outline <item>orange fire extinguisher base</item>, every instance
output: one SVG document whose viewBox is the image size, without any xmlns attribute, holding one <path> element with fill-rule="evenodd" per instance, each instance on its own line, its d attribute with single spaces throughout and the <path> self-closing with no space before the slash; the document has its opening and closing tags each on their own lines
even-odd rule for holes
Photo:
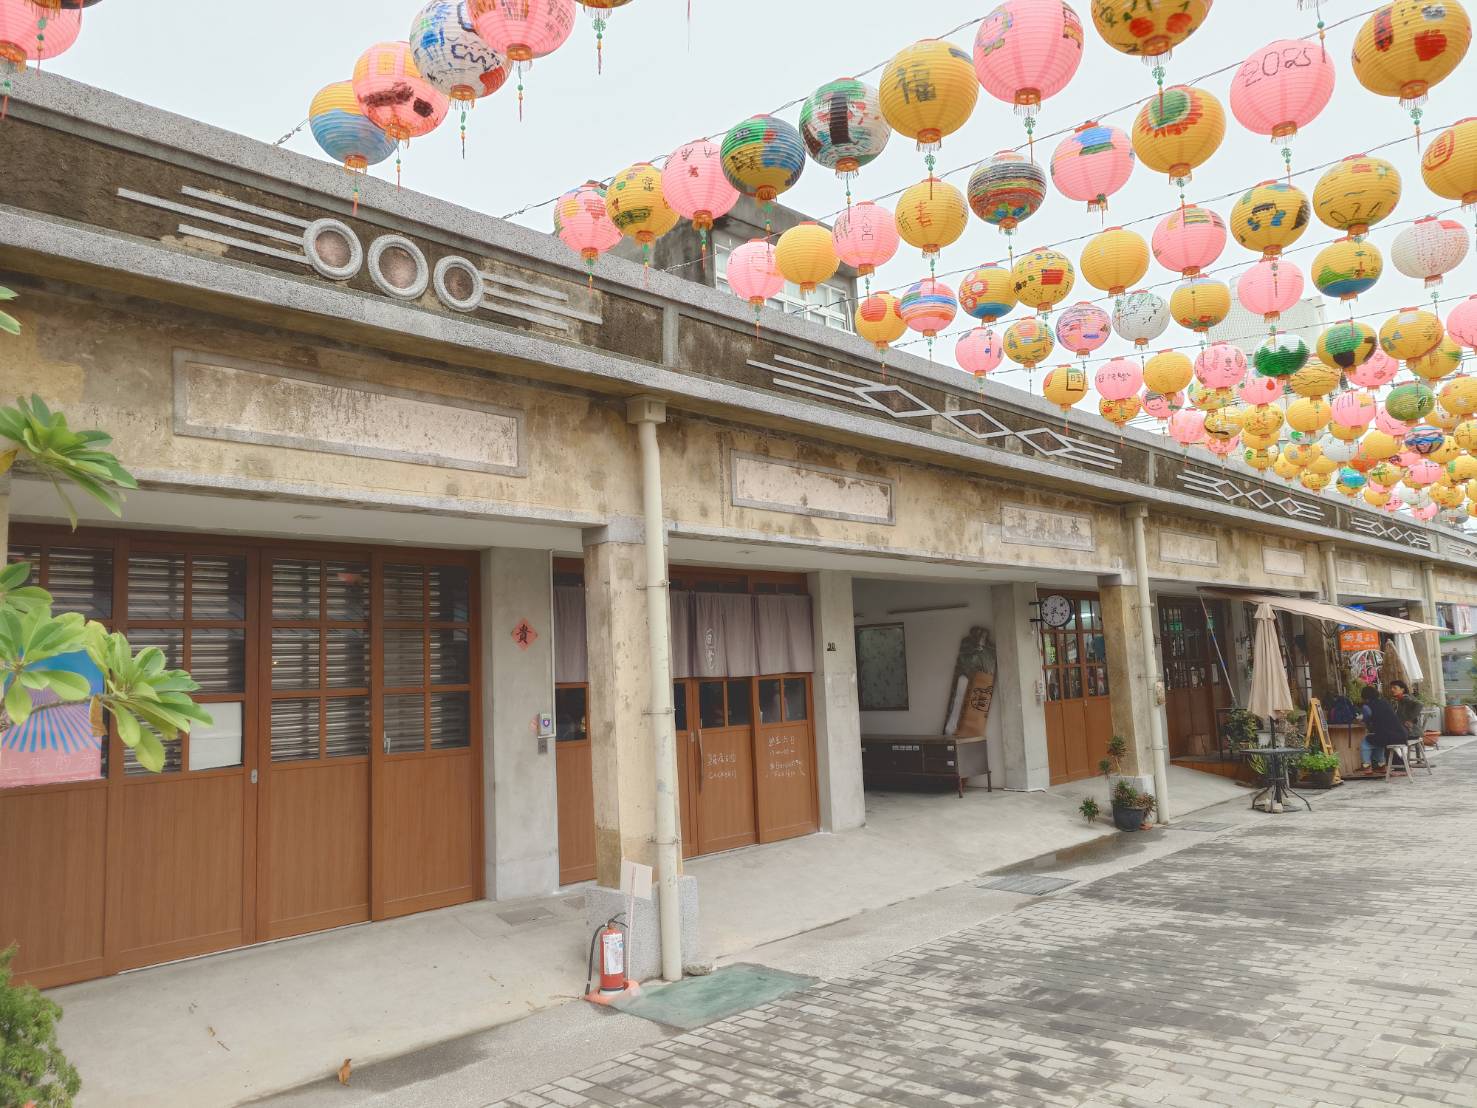
<svg viewBox="0 0 1477 1108">
<path fill-rule="evenodd" d="M 639 982 L 627 979 L 625 983 L 625 989 L 613 992 L 605 992 L 600 989 L 596 989 L 586 994 L 584 999 L 592 1003 L 603 1006 L 607 1006 L 616 1001 L 637 995 L 641 992 Z"/>
</svg>

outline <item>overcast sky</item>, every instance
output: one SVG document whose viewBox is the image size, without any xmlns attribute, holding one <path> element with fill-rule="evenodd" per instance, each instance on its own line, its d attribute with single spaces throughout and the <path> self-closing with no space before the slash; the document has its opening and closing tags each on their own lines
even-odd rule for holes
<svg viewBox="0 0 1477 1108">
<path fill-rule="evenodd" d="M 746 116 L 775 109 L 837 76 L 863 73 L 915 39 L 942 35 L 990 10 L 987 0 L 850 0 L 693 0 L 690 28 L 686 0 L 638 0 L 611 14 L 603 75 L 596 75 L 594 34 L 584 17 L 568 44 L 527 72 L 524 120 L 519 122 L 511 83 L 472 112 L 466 158 L 461 157 L 454 114 L 437 133 L 412 143 L 404 158 L 405 185 L 496 216 L 554 197 L 590 177 L 607 177 L 634 161 L 657 158 L 692 137 L 720 132 Z M 87 11 L 82 38 L 50 67 L 77 79 L 270 142 L 297 126 L 321 85 L 350 77 L 356 56 L 375 41 L 405 38 L 419 6 L 414 0 L 257 0 L 203 17 L 199 0 L 111 0 Z M 1364 91 L 1348 64 L 1359 19 L 1328 31 L 1328 46 L 1339 66 L 1333 103 L 1294 145 L 1296 170 L 1405 138 L 1381 153 L 1399 167 L 1405 192 L 1392 221 L 1414 218 L 1448 206 L 1425 189 L 1409 117 L 1396 103 Z M 1291 0 L 1220 0 L 1206 24 L 1169 60 L 1169 83 L 1190 82 L 1236 63 L 1270 40 L 1314 31 L 1316 14 Z M 1154 91 L 1149 67 L 1106 46 L 1089 24 L 1086 56 L 1071 87 L 1045 104 L 1038 133 L 1051 133 L 1096 118 L 1130 129 L 1138 100 Z M 1280 174 L 1278 147 L 1231 122 L 1225 142 L 1188 188 L 1190 200 L 1208 202 Z M 939 168 L 967 167 L 1025 138 L 1013 110 L 982 93 L 970 124 L 944 142 Z M 1055 193 L 1021 229 L 1017 249 L 1075 239 L 1103 227 L 1101 217 Z M 1176 189 L 1140 165 L 1128 185 L 1111 199 L 1108 226 L 1156 217 L 1176 205 Z M 855 183 L 857 199 L 881 197 L 923 178 L 922 157 L 896 135 L 888 149 Z M 1387 256 L 1383 281 L 1355 304 L 1356 315 L 1423 302 L 1428 293 L 1390 265 L 1388 245 L 1400 227 L 1377 227 L 1371 237 Z M 1428 137 L 1477 105 L 1477 57 L 1470 56 L 1427 104 Z M 999 231 L 972 218 L 965 236 L 942 254 L 940 274 L 1004 257 Z M 820 217 L 843 204 L 843 188 L 830 172 L 812 163 L 783 202 Z M 902 286 L 927 274 L 927 265 L 905 244 L 878 284 Z M 1318 247 L 1338 235 L 1315 221 L 1291 257 L 1307 272 Z M 1444 296 L 1477 292 L 1477 262 L 1470 259 L 1447 280 Z M 1368 0 L 1326 0 L 1322 11 L 1329 25 L 1373 7 Z M 1254 257 L 1232 242 L 1219 262 L 1226 280 Z M 548 231 L 551 210 L 543 205 L 515 218 Z M 1227 106 L 1230 72 L 1203 81 Z M 287 143 L 290 149 L 318 153 L 306 128 Z M 1156 347 L 1194 341 L 1173 326 Z M 964 49 L 973 47 L 974 24 L 950 36 Z M 1100 295 L 1080 279 L 1069 302 Z M 1173 276 L 1153 265 L 1144 283 L 1165 282 Z M 952 338 L 941 343 L 936 357 L 952 364 Z M 1056 137 L 1037 145 L 1037 157 L 1049 161 Z M 1211 206 L 1228 217 L 1232 200 L 1216 199 Z M 1316 174 L 1295 179 L 1311 196 Z M 948 178 L 963 189 L 967 169 Z M 1157 220 L 1136 227 L 1148 238 Z M 1002 378 L 1025 387 L 1024 373 Z M 393 177 L 393 160 L 375 171 Z M 1123 352 L 1116 339 L 1101 354 Z M 1330 302 L 1330 319 L 1345 311 Z M 782 113 L 794 124 L 799 109 Z"/>
</svg>

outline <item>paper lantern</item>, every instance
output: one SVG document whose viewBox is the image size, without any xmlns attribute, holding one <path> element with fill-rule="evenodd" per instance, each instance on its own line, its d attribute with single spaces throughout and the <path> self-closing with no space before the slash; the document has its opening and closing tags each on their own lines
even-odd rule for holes
<svg viewBox="0 0 1477 1108">
<path fill-rule="evenodd" d="M 955 349 L 956 360 L 961 368 L 981 380 L 1001 364 L 1004 354 L 1002 342 L 993 330 L 981 326 L 967 332 L 959 341 Z"/>
<path fill-rule="evenodd" d="M 574 0 L 540 0 L 536 3 L 525 0 L 470 0 L 471 11 L 477 32 L 490 47 L 509 60 L 521 64 L 552 53 L 567 40 L 575 25 Z"/>
<path fill-rule="evenodd" d="M 1078 14 L 1063 0 L 1005 0 L 984 18 L 978 30 L 974 46 L 974 71 L 980 84 L 993 97 L 1013 106 L 1030 121 L 1035 117 L 1042 102 L 1064 89 L 1076 72 L 1083 56 L 1084 31 Z"/>
<path fill-rule="evenodd" d="M 390 42 L 374 45 L 360 56 L 353 70 L 353 91 L 366 116 L 393 141 L 402 142 L 427 134 L 442 122 L 449 109 L 449 98 L 424 80 L 415 64 L 408 43 Z"/>
<path fill-rule="evenodd" d="M 1004 340 L 1006 358 L 1030 370 L 1049 357 L 1054 347 L 1054 343 L 1049 328 L 1040 320 L 1034 317 L 1023 317 L 1010 325 L 1006 330 Z"/>
<path fill-rule="evenodd" d="M 1333 416 L 1332 406 L 1326 401 L 1318 398 L 1300 397 L 1288 406 L 1286 417 L 1287 424 L 1295 430 L 1309 434 L 1317 432 L 1328 426 Z"/>
<path fill-rule="evenodd" d="M 1378 339 L 1374 329 L 1363 323 L 1349 321 L 1331 326 L 1321 334 L 1316 347 L 1317 356 L 1325 365 L 1337 370 L 1348 371 L 1362 365 L 1379 349 Z"/>
<path fill-rule="evenodd" d="M 1040 208 L 1045 199 L 1047 191 L 1045 170 L 1038 164 L 1013 151 L 1005 150 L 978 164 L 971 175 L 967 192 L 970 207 L 979 218 L 1009 233 Z"/>
<path fill-rule="evenodd" d="M 1271 403 L 1264 403 L 1253 406 L 1244 416 L 1241 423 L 1243 434 L 1260 439 L 1270 439 L 1274 441 L 1284 422 L 1284 414 L 1281 408 Z"/>
<path fill-rule="evenodd" d="M 591 181 L 576 189 L 566 193 L 555 203 L 553 217 L 555 233 L 569 248 L 579 254 L 585 261 L 592 281 L 595 260 L 603 253 L 614 247 L 624 237 L 610 217 L 606 204 L 607 190 L 597 182 Z"/>
<path fill-rule="evenodd" d="M 1309 356 L 1308 347 L 1301 337 L 1294 334 L 1280 332 L 1270 336 L 1258 347 L 1253 356 L 1253 364 L 1257 373 L 1264 376 L 1283 378 L 1290 376 L 1305 366 Z"/>
<path fill-rule="evenodd" d="M 1237 403 L 1238 397 L 1236 390 L 1232 388 L 1206 388 L 1196 381 L 1188 388 L 1188 396 L 1192 404 L 1200 410 L 1211 412 L 1227 408 Z"/>
<path fill-rule="evenodd" d="M 1300 484 L 1310 492 L 1322 492 L 1332 483 L 1331 475 L 1311 472 L 1303 472 L 1298 479 Z"/>
<path fill-rule="evenodd" d="M 1123 228 L 1116 227 L 1107 229 L 1093 236 L 1084 248 L 1079 260 L 1082 276 L 1093 287 L 1116 296 L 1124 293 L 1126 289 L 1140 281 L 1147 273 L 1149 261 L 1149 247 L 1141 235 Z"/>
<path fill-rule="evenodd" d="M 1148 61 L 1167 56 L 1199 27 L 1209 13 L 1213 0 L 1176 0 L 1172 2 L 1158 2 L 1139 0 L 1090 0 L 1090 9 L 1094 24 L 1104 41 L 1120 52 L 1140 57 Z"/>
<path fill-rule="evenodd" d="M 1157 294 L 1146 290 L 1137 290 L 1120 299 L 1115 306 L 1113 321 L 1114 330 L 1123 339 L 1133 342 L 1136 347 L 1143 348 L 1163 334 L 1169 325 L 1170 315 L 1168 303 Z"/>
<path fill-rule="evenodd" d="M 1116 399 L 1100 399 L 1099 410 L 1102 417 L 1120 428 L 1124 426 L 1139 414 L 1141 410 L 1141 404 L 1136 394 L 1127 397 Z"/>
<path fill-rule="evenodd" d="M 1352 391 L 1341 394 L 1332 401 L 1332 419 L 1338 426 L 1362 430 L 1370 425 L 1376 414 L 1376 404 L 1373 398 L 1366 393 Z"/>
<path fill-rule="evenodd" d="M 1191 383 L 1194 372 L 1193 364 L 1187 355 L 1176 351 L 1164 351 L 1148 359 L 1144 369 L 1144 383 L 1148 389 L 1161 394 L 1179 394 Z"/>
<path fill-rule="evenodd" d="M 1191 409 L 1182 409 L 1171 416 L 1169 422 L 1169 434 L 1181 445 L 1187 447 L 1204 440 L 1205 413 Z"/>
<path fill-rule="evenodd" d="M 1283 38 L 1252 53 L 1232 78 L 1230 97 L 1232 112 L 1240 123 L 1249 130 L 1277 141 L 1288 141 L 1315 119 L 1329 103 L 1335 87 L 1336 71 L 1332 57 L 1319 42 Z"/>
<path fill-rule="evenodd" d="M 1177 324 L 1190 330 L 1203 334 L 1223 321 L 1229 313 L 1231 306 L 1231 291 L 1227 285 L 1217 280 L 1198 276 L 1178 285 L 1170 296 L 1170 313 Z"/>
<path fill-rule="evenodd" d="M 994 265 L 979 268 L 970 272 L 962 279 L 959 289 L 959 304 L 969 316 L 986 322 L 992 322 L 1006 315 L 1017 303 L 1013 277 L 1010 270 Z"/>
<path fill-rule="evenodd" d="M 645 265 L 650 265 L 650 243 L 672 229 L 678 221 L 678 214 L 667 202 L 662 191 L 662 173 L 650 163 L 635 163 L 615 176 L 606 192 L 606 207 L 612 221 L 620 232 L 641 244 Z"/>
<path fill-rule="evenodd" d="M 1427 417 L 1428 422 L 1439 428 L 1447 435 L 1453 435 L 1463 419 L 1463 415 L 1451 413 L 1443 402 L 1442 396 L 1438 393 L 1437 406 Z M 1454 451 L 1461 449 L 1453 439 L 1449 439 L 1450 448 Z"/>
<path fill-rule="evenodd" d="M 1461 347 L 1448 337 L 1444 337 L 1434 349 L 1419 357 L 1407 360 L 1406 367 L 1413 374 L 1432 384 L 1453 373 L 1460 367 L 1463 356 Z"/>
<path fill-rule="evenodd" d="M 59 56 L 74 44 L 81 31 L 81 12 L 74 10 L 49 11 L 27 0 L 0 0 L 0 79 L 24 70 L 30 61 L 40 62 Z"/>
<path fill-rule="evenodd" d="M 1051 370 L 1046 376 L 1043 382 L 1043 396 L 1050 402 L 1059 406 L 1064 413 L 1086 396 L 1088 389 L 1088 379 L 1085 370 L 1074 366 L 1060 366 Z"/>
<path fill-rule="evenodd" d="M 779 236 L 775 252 L 776 263 L 784 278 L 800 287 L 802 293 L 813 292 L 817 286 L 834 276 L 840 264 L 830 231 L 814 222 L 801 222 Z"/>
<path fill-rule="evenodd" d="M 1391 416 L 1405 423 L 1413 423 L 1425 418 L 1435 408 L 1435 396 L 1430 388 L 1420 383 L 1410 383 L 1393 388 L 1385 399 L 1385 407 Z"/>
<path fill-rule="evenodd" d="M 1143 383 L 1143 373 L 1138 363 L 1129 359 L 1120 357 L 1111 360 L 1099 367 L 1094 378 L 1094 386 L 1101 397 L 1108 400 L 1121 400 L 1136 394 Z"/>
<path fill-rule="evenodd" d="M 738 201 L 739 193 L 727 179 L 723 169 L 720 146 L 706 139 L 697 139 L 676 148 L 668 157 L 661 172 L 661 188 L 666 201 L 679 216 L 690 221 L 699 234 L 702 252 L 706 254 L 708 235 L 716 220 L 728 214 Z"/>
<path fill-rule="evenodd" d="M 465 105 L 496 92 L 507 80 L 508 64 L 477 32 L 470 8 L 470 0 L 432 0 L 414 17 L 408 38 L 414 61 L 423 78 L 455 103 Z"/>
<path fill-rule="evenodd" d="M 1374 286 L 1383 272 L 1383 259 L 1373 243 L 1345 237 L 1334 242 L 1320 251 L 1313 262 L 1312 273 L 1315 286 L 1326 296 L 1336 297 L 1341 301 L 1351 301 Z"/>
<path fill-rule="evenodd" d="M 1107 312 L 1088 302 L 1080 302 L 1065 309 L 1058 318 L 1055 328 L 1056 342 L 1079 356 L 1084 356 L 1102 347 L 1112 335 L 1112 321 Z"/>
<path fill-rule="evenodd" d="M 1058 144 L 1051 160 L 1052 179 L 1058 190 L 1067 198 L 1086 203 L 1089 212 L 1106 210 L 1109 197 L 1122 188 L 1132 174 L 1134 155 L 1129 137 L 1120 128 L 1093 122 L 1083 124 Z"/>
<path fill-rule="evenodd" d="M 1216 342 L 1202 350 L 1194 362 L 1194 372 L 1196 380 L 1207 389 L 1230 389 L 1241 383 L 1246 377 L 1248 366 L 1246 355 L 1238 348 L 1226 342 Z"/>
<path fill-rule="evenodd" d="M 858 335 L 875 346 L 879 353 L 884 351 L 906 332 L 907 326 L 901 314 L 901 305 L 899 299 L 886 291 L 868 295 L 858 306 L 854 314 L 855 327 Z"/>
<path fill-rule="evenodd" d="M 1150 171 L 1166 174 L 1170 180 L 1182 185 L 1191 178 L 1194 170 L 1204 164 L 1219 148 L 1224 138 L 1226 126 L 1224 109 L 1217 98 L 1203 89 L 1182 85 L 1165 88 L 1161 94 L 1147 98 L 1136 117 L 1132 133 L 1133 148 L 1140 162 Z"/>
<path fill-rule="evenodd" d="M 1393 437 L 1402 437 L 1409 429 L 1409 422 L 1396 417 L 1383 406 L 1377 406 L 1374 422 L 1375 428 L 1386 435 Z"/>
<path fill-rule="evenodd" d="M 799 131 L 808 153 L 820 165 L 835 172 L 838 177 L 848 182 L 866 165 L 874 161 L 884 150 L 893 130 L 882 115 L 879 90 L 855 78 L 839 78 L 824 85 L 806 99 L 801 108 Z"/>
<path fill-rule="evenodd" d="M 1329 395 L 1339 387 L 1341 376 L 1339 369 L 1331 368 L 1319 361 L 1311 361 L 1286 381 L 1289 388 L 1300 397 L 1319 398 Z"/>
<path fill-rule="evenodd" d="M 1467 455 L 1461 455 L 1445 463 L 1445 482 L 1457 485 L 1466 485 L 1477 479 L 1477 458 Z"/>
<path fill-rule="evenodd" d="M 868 200 L 851 205 L 837 216 L 833 229 L 833 237 L 836 251 L 842 262 L 854 268 L 859 276 L 869 276 L 895 256 L 899 246 L 899 242 L 894 213 Z"/>
<path fill-rule="evenodd" d="M 1075 271 L 1067 256 L 1053 249 L 1037 248 L 1019 258 L 1012 269 L 1015 293 L 1019 302 L 1044 314 L 1069 295 L 1075 281 Z"/>
<path fill-rule="evenodd" d="M 1454 431 L 1455 440 L 1461 448 L 1470 452 L 1477 451 L 1477 420 L 1465 420 Z"/>
<path fill-rule="evenodd" d="M 1284 388 L 1279 379 L 1254 376 L 1239 385 L 1239 391 L 1241 402 L 1257 407 L 1274 403 L 1283 397 Z"/>
<path fill-rule="evenodd" d="M 896 132 L 915 141 L 918 149 L 926 153 L 926 163 L 931 176 L 934 165 L 934 154 L 941 146 L 943 138 L 955 132 L 967 122 L 973 111 L 979 91 L 968 54 L 945 40 L 925 39 L 906 47 L 892 58 L 884 69 L 880 90 L 881 108 L 886 121 Z"/>
<path fill-rule="evenodd" d="M 1349 375 L 1351 383 L 1361 388 L 1377 389 L 1391 382 L 1398 374 L 1400 366 L 1398 361 L 1377 348 L 1367 359 L 1352 370 Z"/>
<path fill-rule="evenodd" d="M 1429 456 L 1442 446 L 1445 440 L 1445 434 L 1437 428 L 1427 425 L 1423 425 L 1412 428 L 1403 439 L 1403 444 L 1408 450 L 1421 457 Z"/>
<path fill-rule="evenodd" d="M 1450 415 L 1463 418 L 1477 414 L 1477 377 L 1461 377 L 1448 382 L 1441 390 L 1438 397 L 1439 405 Z M 1464 445 L 1463 449 L 1471 449 Z"/>
<path fill-rule="evenodd" d="M 799 180 L 805 164 L 804 145 L 797 130 L 785 121 L 773 116 L 757 115 L 738 123 L 727 132 L 721 146 L 721 159 L 724 172 L 730 184 L 743 194 L 767 206 L 780 194 L 788 190 Z"/>
<path fill-rule="evenodd" d="M 1457 201 L 1469 207 L 1477 205 L 1477 117 L 1469 117 L 1442 131 L 1425 151 L 1422 160 L 1423 179 L 1432 192 L 1444 198 Z"/>
<path fill-rule="evenodd" d="M 1461 450 L 1443 424 L 1437 422 L 1440 414 L 1440 406 L 1438 398 L 1438 406 L 1427 417 L 1428 423 L 1440 430 L 1443 436 L 1441 443 L 1430 455 L 1433 460 L 1444 466 L 1461 455 Z M 1453 431 L 1456 424 L 1452 424 Z"/>
<path fill-rule="evenodd" d="M 341 81 L 326 86 L 314 96 L 309 109 L 309 126 L 315 139 L 326 154 L 352 171 L 364 172 L 370 166 L 382 162 L 395 152 L 396 143 L 366 116 L 354 94 L 351 81 Z M 355 199 L 357 204 L 358 187 L 355 183 Z"/>
<path fill-rule="evenodd" d="M 1417 220 L 1401 231 L 1391 244 L 1391 257 L 1396 268 L 1406 277 L 1423 279 L 1427 288 L 1441 284 L 1444 275 L 1457 267 L 1467 256 L 1469 245 L 1467 231 L 1459 222 L 1435 217 L 1426 217 Z"/>
<path fill-rule="evenodd" d="M 1415 489 L 1423 488 L 1433 485 L 1440 477 L 1442 473 L 1441 467 L 1432 461 L 1423 459 L 1408 468 L 1405 479 L 1406 483 Z"/>
<path fill-rule="evenodd" d="M 756 238 L 733 249 L 728 257 L 724 277 L 730 290 L 753 306 L 757 329 L 760 312 L 766 301 L 778 295 L 784 287 L 784 278 L 778 268 L 774 248 L 766 239 Z M 860 322 L 862 312 L 858 309 L 858 333 L 866 337 Z"/>
<path fill-rule="evenodd" d="M 1321 458 L 1321 452 L 1316 443 L 1301 443 L 1299 444 L 1291 444 L 1282 451 L 1282 457 L 1290 467 L 1299 470 Z"/>
<path fill-rule="evenodd" d="M 604 13 L 624 6 L 632 0 L 578 0 L 590 15 L 596 36 L 597 56 L 597 73 L 603 72 L 603 39 L 605 30 L 608 25 L 608 18 Z"/>
<path fill-rule="evenodd" d="M 899 199 L 895 215 L 898 233 L 902 240 L 921 250 L 925 258 L 935 259 L 941 249 L 957 241 L 967 225 L 968 209 L 963 195 L 957 188 L 937 178 L 931 177 L 906 189 Z"/>
<path fill-rule="evenodd" d="M 954 320 L 957 310 L 957 300 L 953 291 L 948 285 L 931 278 L 925 278 L 909 287 L 901 299 L 900 310 L 905 323 L 909 328 L 922 334 L 931 341 Z"/>
<path fill-rule="evenodd" d="M 1358 445 L 1339 438 L 1331 434 L 1325 434 L 1317 441 L 1322 454 L 1337 464 L 1342 465 L 1352 461 L 1358 453 Z"/>
<path fill-rule="evenodd" d="M 1245 309 L 1269 322 L 1274 322 L 1298 303 L 1303 291 L 1304 279 L 1300 269 L 1286 260 L 1264 259 L 1239 276 L 1236 285 L 1237 298 Z"/>
<path fill-rule="evenodd" d="M 1141 397 L 1141 401 L 1144 412 L 1161 421 L 1167 421 L 1173 414 L 1184 406 L 1184 393 L 1178 393 L 1167 395 L 1146 390 Z"/>
<path fill-rule="evenodd" d="M 1404 478 L 1404 469 L 1389 461 L 1380 461 L 1372 464 L 1365 472 L 1372 484 L 1376 482 L 1385 488 L 1390 488 L 1399 483 Z"/>
<path fill-rule="evenodd" d="M 1477 351 L 1477 294 L 1461 302 L 1448 313 L 1445 324 L 1447 333 L 1463 347 Z"/>
<path fill-rule="evenodd" d="M 1311 207 L 1305 194 L 1294 186 L 1282 182 L 1266 181 L 1251 188 L 1239 198 L 1232 210 L 1230 225 L 1233 236 L 1239 244 L 1266 257 L 1274 257 L 1297 241 L 1305 231 L 1311 216 Z"/>
<path fill-rule="evenodd" d="M 1324 224 L 1358 238 L 1392 213 L 1399 201 L 1402 189 L 1401 177 L 1394 165 L 1383 159 L 1363 153 L 1345 158 L 1323 174 L 1315 187 L 1312 202 L 1314 211 Z"/>
<path fill-rule="evenodd" d="M 1243 459 L 1249 467 L 1260 472 L 1272 467 L 1277 459 L 1278 455 L 1275 447 L 1266 449 L 1246 449 L 1243 454 Z"/>
<path fill-rule="evenodd" d="M 1196 277 L 1219 258 L 1226 244 L 1228 233 L 1225 223 L 1218 214 L 1207 208 L 1191 205 L 1181 207 L 1168 215 L 1157 226 L 1153 236 L 1153 252 L 1156 261 L 1165 268 L 1186 277 Z"/>
<path fill-rule="evenodd" d="M 1390 494 L 1386 491 L 1367 487 L 1362 491 L 1362 496 L 1366 503 L 1372 507 L 1379 508 L 1385 506 L 1390 499 Z"/>
<path fill-rule="evenodd" d="M 1429 90 L 1456 69 L 1468 49 L 1472 34 L 1470 22 L 1461 5 L 1453 0 L 1438 3 L 1431 0 L 1397 0 L 1375 10 L 1357 33 L 1352 52 L 1353 72 L 1364 87 L 1381 96 L 1398 98 L 1403 107 L 1414 107 L 1425 99 Z"/>
<path fill-rule="evenodd" d="M 1383 324 L 1379 333 L 1380 343 L 1384 352 L 1394 358 L 1401 360 L 1417 358 L 1435 349 L 1444 336 L 1444 329 L 1438 317 L 1433 312 L 1412 308 L 1403 308 Z"/>
</svg>

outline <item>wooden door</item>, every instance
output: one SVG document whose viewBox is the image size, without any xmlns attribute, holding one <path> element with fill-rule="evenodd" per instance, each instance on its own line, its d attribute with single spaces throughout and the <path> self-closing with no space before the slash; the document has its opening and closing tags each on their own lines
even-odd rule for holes
<svg viewBox="0 0 1477 1108">
<path fill-rule="evenodd" d="M 583 683 L 564 683 L 555 686 L 556 790 L 560 885 L 594 879 L 596 869 L 595 824 L 593 802 L 593 776 L 589 729 L 588 685 Z"/>
<path fill-rule="evenodd" d="M 692 726 L 696 732 L 693 800 L 695 811 L 696 853 L 706 854 L 752 844 L 757 841 L 754 764 L 753 681 L 749 678 L 695 680 Z"/>
<path fill-rule="evenodd" d="M 758 838 L 763 843 L 813 833 L 819 829 L 814 734 L 812 723 L 811 678 L 807 673 L 756 679 L 758 727 L 755 734 L 758 829 Z"/>
<path fill-rule="evenodd" d="M 697 736 L 690 724 L 690 710 L 696 682 L 687 680 L 676 680 L 673 689 L 674 725 L 678 766 L 678 807 L 683 858 L 690 858 L 698 853 L 695 798 L 697 791 L 696 771 L 697 761 L 696 748 Z"/>
<path fill-rule="evenodd" d="M 1112 735 L 1111 704 L 1101 607 L 1097 594 L 1067 594 L 1073 610 L 1066 624 L 1059 629 L 1042 625 L 1041 646 L 1046 695 L 1044 713 L 1047 735 L 1050 782 L 1056 784 L 1087 778 L 1097 773 L 1099 761 L 1106 756 L 1107 744 Z"/>
<path fill-rule="evenodd" d="M 1158 603 L 1161 659 L 1164 672 L 1168 742 L 1171 757 L 1193 757 L 1216 752 L 1216 709 L 1230 704 L 1230 693 L 1223 676 L 1213 636 L 1223 635 L 1226 626 L 1223 604 L 1204 605 L 1197 598 L 1161 597 Z"/>
</svg>

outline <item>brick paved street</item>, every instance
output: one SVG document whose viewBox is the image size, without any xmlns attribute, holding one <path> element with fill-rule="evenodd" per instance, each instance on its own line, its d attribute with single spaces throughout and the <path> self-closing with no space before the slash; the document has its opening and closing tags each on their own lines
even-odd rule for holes
<svg viewBox="0 0 1477 1108">
<path fill-rule="evenodd" d="M 496 1105 L 875 1105 L 1002 1104 L 1123 1105 L 1477 1105 L 1477 749 L 1476 745 L 1441 754 L 1435 778 L 1354 784 L 1313 798 L 1315 813 L 1260 818 L 1252 825 L 1207 835 L 1193 847 L 1092 884 L 1069 887 L 1023 908 L 881 962 L 853 978 L 825 982 L 786 999 L 637 1050 L 573 1077 L 503 1100 Z"/>
</svg>

